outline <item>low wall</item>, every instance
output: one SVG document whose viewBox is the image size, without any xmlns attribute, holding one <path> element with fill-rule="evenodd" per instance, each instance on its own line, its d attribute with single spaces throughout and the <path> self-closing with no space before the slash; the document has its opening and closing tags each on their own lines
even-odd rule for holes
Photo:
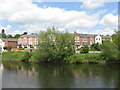
<svg viewBox="0 0 120 90">
<path fill-rule="evenodd" d="M 102 51 L 89 51 L 89 53 L 102 53 Z"/>
<path fill-rule="evenodd" d="M 20 50 L 19 48 L 14 48 L 10 51 L 19 51 L 23 52 L 27 51 L 30 52 L 31 50 L 29 49 Z M 33 51 L 31 52 L 35 52 L 35 50 L 32 50 Z"/>
</svg>

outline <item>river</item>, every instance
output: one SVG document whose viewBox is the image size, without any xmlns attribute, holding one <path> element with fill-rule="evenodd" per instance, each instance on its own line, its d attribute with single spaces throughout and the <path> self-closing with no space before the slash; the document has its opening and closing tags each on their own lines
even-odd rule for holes
<svg viewBox="0 0 120 90">
<path fill-rule="evenodd" d="M 117 88 L 118 86 L 118 65 L 110 64 L 78 64 L 80 65 L 72 64 L 46 64 L 28 63 L 19 62 L 9 61 L 4 61 L 1 65 L 0 69 L 2 70 L 2 87 L 5 88 Z"/>
</svg>

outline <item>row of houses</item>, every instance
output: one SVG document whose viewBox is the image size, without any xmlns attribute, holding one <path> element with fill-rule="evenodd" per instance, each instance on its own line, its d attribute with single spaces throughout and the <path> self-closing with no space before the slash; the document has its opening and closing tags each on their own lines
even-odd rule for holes
<svg viewBox="0 0 120 90">
<path fill-rule="evenodd" d="M 2 39 L 1 37 L 0 42 L 0 50 L 3 51 L 4 51 L 4 47 L 12 46 L 18 48 L 23 48 L 28 49 L 32 48 L 36 49 L 38 44 L 38 37 L 40 37 L 36 34 L 32 34 L 34 35 L 22 35 L 20 38 L 16 39 L 11 39 L 13 38 L 9 39 Z M 107 40 L 105 39 L 112 41 L 112 37 L 107 35 L 107 36 L 102 35 L 88 34 L 79 34 L 76 32 L 74 33 L 75 37 L 75 42 L 76 48 L 80 48 L 85 45 L 89 45 L 89 46 L 95 43 L 102 44 L 104 40 Z"/>
</svg>

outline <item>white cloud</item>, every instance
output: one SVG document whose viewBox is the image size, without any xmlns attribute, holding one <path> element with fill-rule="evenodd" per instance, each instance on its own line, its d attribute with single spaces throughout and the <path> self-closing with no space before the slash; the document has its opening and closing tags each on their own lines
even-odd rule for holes
<svg viewBox="0 0 120 90">
<path fill-rule="evenodd" d="M 95 9 L 103 6 L 104 4 L 104 2 L 101 2 L 93 0 L 82 0 L 83 4 L 81 7 L 87 9 Z"/>
<path fill-rule="evenodd" d="M 5 33 L 10 31 L 12 27 L 11 25 L 7 25 L 6 27 L 0 27 L 0 30 L 4 29 L 5 31 Z"/>
<path fill-rule="evenodd" d="M 96 30 L 91 33 L 97 34 L 106 35 L 111 35 L 115 33 L 115 31 L 114 33 L 115 28 L 112 28 L 108 27 L 102 30 Z"/>
<path fill-rule="evenodd" d="M 112 14 L 106 14 L 106 16 L 105 14 L 101 20 L 100 19 L 100 24 L 106 27 L 111 26 L 109 27 L 116 26 L 118 25 L 118 16 L 116 14 L 116 16 Z"/>
<path fill-rule="evenodd" d="M 23 30 L 29 33 L 29 34 L 32 33 L 39 33 L 41 31 L 47 30 L 44 28 L 39 24 L 24 24 L 26 25 L 22 25 L 18 27 L 25 29 Z"/>
<path fill-rule="evenodd" d="M 98 15 L 92 14 L 88 14 L 87 12 L 83 11 L 67 11 L 63 9 L 53 7 L 43 8 L 38 7 L 37 5 L 32 3 L 32 0 L 28 1 L 29 0 L 13 0 L 12 2 L 9 0 L 2 0 L 2 2 L 0 4 L 0 8 L 3 8 L 2 12 L 1 10 L 0 13 L 4 12 L 3 13 L 3 19 L 5 19 L 9 21 L 9 22 L 23 24 L 38 24 L 38 23 L 44 26 L 45 25 L 51 26 L 60 25 L 65 25 L 65 27 L 69 28 L 73 27 L 74 29 L 74 27 L 81 28 L 90 28 L 94 26 L 98 23 Z M 91 22 L 92 20 L 92 24 Z"/>
</svg>

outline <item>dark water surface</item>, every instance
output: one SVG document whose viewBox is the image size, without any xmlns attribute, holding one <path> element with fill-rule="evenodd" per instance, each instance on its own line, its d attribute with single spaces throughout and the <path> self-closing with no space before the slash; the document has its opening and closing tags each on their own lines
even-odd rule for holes
<svg viewBox="0 0 120 90">
<path fill-rule="evenodd" d="M 89 65 L 87 64 L 73 65 L 53 64 L 44 64 L 28 63 L 18 62 L 8 61 L 4 61 L 2 65 L 1 64 L 2 72 L 2 87 L 5 88 L 117 88 L 118 86 L 118 65 L 108 64 L 95 64 Z"/>
</svg>

